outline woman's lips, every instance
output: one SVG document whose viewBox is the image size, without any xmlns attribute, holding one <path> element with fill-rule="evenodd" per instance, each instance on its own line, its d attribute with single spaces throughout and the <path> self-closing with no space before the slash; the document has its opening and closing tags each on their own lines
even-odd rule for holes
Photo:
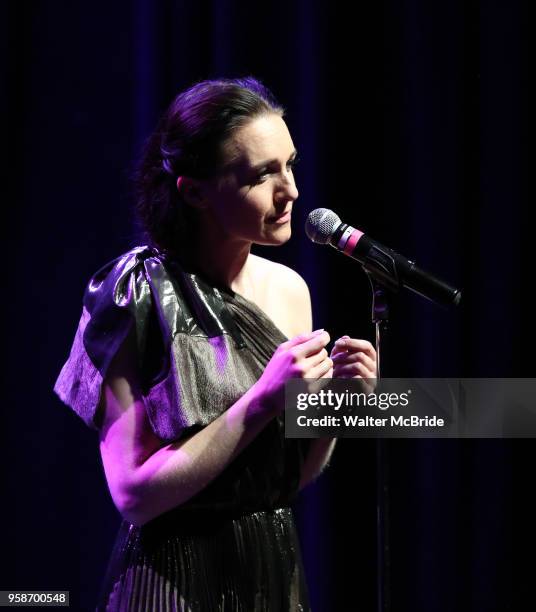
<svg viewBox="0 0 536 612">
<path fill-rule="evenodd" d="M 271 222 L 275 224 L 283 224 L 289 221 L 290 221 L 291 215 L 291 211 L 287 211 L 287 212 L 277 217 L 273 217 Z"/>
</svg>

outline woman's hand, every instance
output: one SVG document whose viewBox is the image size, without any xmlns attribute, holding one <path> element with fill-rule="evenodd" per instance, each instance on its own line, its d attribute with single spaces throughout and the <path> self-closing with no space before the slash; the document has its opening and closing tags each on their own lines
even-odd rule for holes
<svg viewBox="0 0 536 612">
<path fill-rule="evenodd" d="M 377 366 L 377 361 L 376 352 L 372 344 L 365 340 L 351 338 L 348 336 L 344 336 L 336 341 L 330 355 L 333 362 L 333 378 L 351 378 L 364 379 L 364 384 L 368 393 L 373 392 L 376 386 Z"/>
<path fill-rule="evenodd" d="M 285 383 L 292 378 L 312 379 L 317 380 L 322 378 L 331 377 L 333 362 L 329 356 L 325 347 L 330 341 L 329 334 L 323 330 L 318 330 L 298 335 L 279 345 L 266 367 L 262 375 L 255 385 L 257 392 L 262 404 L 269 410 L 276 414 L 284 410 L 284 399 Z"/>
</svg>

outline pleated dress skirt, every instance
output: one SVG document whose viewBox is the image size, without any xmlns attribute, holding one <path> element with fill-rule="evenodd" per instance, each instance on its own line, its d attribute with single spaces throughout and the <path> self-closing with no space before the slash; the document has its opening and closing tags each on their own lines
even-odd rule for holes
<svg viewBox="0 0 536 612">
<path fill-rule="evenodd" d="M 199 516 L 170 512 L 141 527 L 133 526 L 124 520 L 119 529 L 101 591 L 97 612 L 303 612 L 310 610 L 298 539 L 291 509 L 286 507 L 273 510 L 255 512 L 234 518 Z"/>
</svg>

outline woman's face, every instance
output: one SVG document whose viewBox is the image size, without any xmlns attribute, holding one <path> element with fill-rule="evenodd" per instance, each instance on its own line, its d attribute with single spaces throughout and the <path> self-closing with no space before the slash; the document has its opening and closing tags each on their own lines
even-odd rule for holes
<svg viewBox="0 0 536 612">
<path fill-rule="evenodd" d="M 284 119 L 275 114 L 267 114 L 254 119 L 234 133 L 224 146 L 224 169 L 216 178 L 209 182 L 206 213 L 217 226 L 223 236 L 240 241 L 268 245 L 276 245 L 285 243 L 291 236 L 290 211 L 299 194 L 295 184 L 292 168 L 297 154 Z"/>
</svg>

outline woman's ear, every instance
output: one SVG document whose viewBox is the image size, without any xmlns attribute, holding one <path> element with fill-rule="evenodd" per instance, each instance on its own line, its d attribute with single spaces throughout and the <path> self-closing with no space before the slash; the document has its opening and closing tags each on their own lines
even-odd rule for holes
<svg viewBox="0 0 536 612">
<path fill-rule="evenodd" d="M 208 204 L 208 201 L 206 197 L 204 187 L 201 181 L 187 176 L 179 176 L 176 183 L 178 190 L 186 204 L 195 208 L 202 209 L 207 208 Z"/>
</svg>

